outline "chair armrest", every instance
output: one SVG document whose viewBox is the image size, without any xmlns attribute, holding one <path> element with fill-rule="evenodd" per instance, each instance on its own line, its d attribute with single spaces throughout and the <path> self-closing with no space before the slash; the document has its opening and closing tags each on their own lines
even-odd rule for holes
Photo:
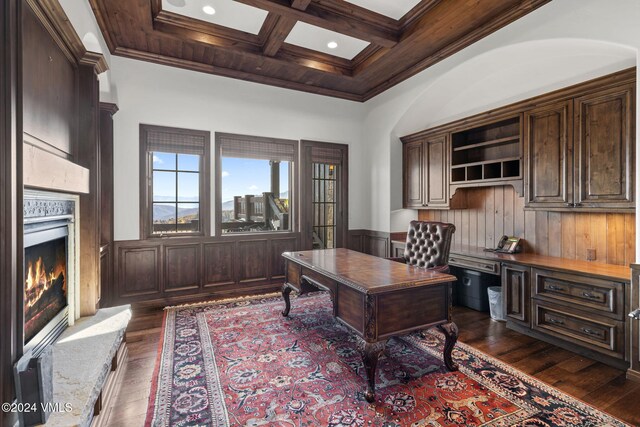
<svg viewBox="0 0 640 427">
<path fill-rule="evenodd" d="M 406 264 L 406 259 L 403 257 L 387 257 L 389 258 L 385 258 L 385 259 Z"/>
<path fill-rule="evenodd" d="M 436 272 L 448 274 L 450 272 L 449 265 L 447 264 L 443 265 L 430 268 L 427 269 L 431 271 L 436 271 Z"/>
</svg>

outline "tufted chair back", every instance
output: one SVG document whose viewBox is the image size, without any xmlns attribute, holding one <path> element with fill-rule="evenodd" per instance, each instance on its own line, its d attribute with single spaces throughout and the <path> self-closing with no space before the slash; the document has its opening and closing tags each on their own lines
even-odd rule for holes
<svg viewBox="0 0 640 427">
<path fill-rule="evenodd" d="M 433 269 L 443 272 L 449 272 L 448 262 L 452 236 L 456 229 L 454 224 L 438 222 L 420 221 L 411 221 L 408 231 L 404 254 L 405 263 L 424 268 Z"/>
</svg>

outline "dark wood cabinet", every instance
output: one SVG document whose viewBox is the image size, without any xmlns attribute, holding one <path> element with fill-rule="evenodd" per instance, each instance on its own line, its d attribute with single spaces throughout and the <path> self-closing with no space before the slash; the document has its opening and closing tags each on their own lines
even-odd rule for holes
<svg viewBox="0 0 640 427">
<path fill-rule="evenodd" d="M 530 267 L 508 264 L 502 264 L 502 271 L 503 305 L 505 315 L 508 321 L 514 322 L 522 325 L 528 327 L 530 326 Z"/>
<path fill-rule="evenodd" d="M 601 91 L 577 98 L 574 102 L 575 116 L 575 159 L 577 166 L 577 178 L 574 201 L 577 206 L 607 208 L 634 208 L 633 170 L 634 158 L 633 152 L 634 140 L 634 85 L 625 85 L 620 87 Z"/>
<path fill-rule="evenodd" d="M 612 74 L 419 132 L 400 138 L 404 144 L 404 174 L 403 187 L 405 208 L 448 209 L 467 207 L 466 195 L 460 200 L 457 189 L 509 185 L 525 198 L 525 209 L 630 213 L 634 210 L 635 162 L 635 124 L 636 68 Z"/>
<path fill-rule="evenodd" d="M 476 126 L 469 128 L 468 124 L 463 122 L 460 129 L 454 129 L 451 135 L 451 180 L 452 192 L 459 188 L 498 185 L 511 185 L 522 195 L 522 183 L 521 162 L 522 158 L 521 137 L 521 114 L 509 117 L 485 120 Z"/>
<path fill-rule="evenodd" d="M 449 208 L 449 191 L 448 178 L 449 164 L 448 157 L 449 147 L 447 134 L 439 134 L 426 137 L 417 141 L 405 142 L 403 156 L 404 208 Z"/>
<path fill-rule="evenodd" d="M 525 185 L 526 207 L 547 209 L 570 208 L 601 210 L 632 210 L 634 206 L 633 148 L 634 144 L 634 85 L 626 84 L 593 92 L 525 112 L 525 123 L 524 142 L 527 168 Z"/>
<path fill-rule="evenodd" d="M 585 274 L 562 272 L 539 268 L 531 268 L 532 284 L 531 306 L 532 314 L 532 330 L 561 341 L 572 346 L 580 346 L 573 351 L 599 358 L 600 354 L 608 358 L 604 360 L 616 366 L 623 366 L 625 358 L 627 345 L 625 342 L 625 323 L 626 319 L 625 296 L 628 283 Z"/>
<path fill-rule="evenodd" d="M 573 106 L 571 101 L 565 101 L 528 111 L 524 114 L 524 145 L 526 164 L 525 193 L 527 207 L 569 207 L 573 199 L 573 173 L 570 144 L 572 139 L 572 112 Z"/>
<path fill-rule="evenodd" d="M 627 373 L 627 377 L 640 381 L 640 264 L 632 264 L 632 275 L 630 293 L 630 312 L 627 318 L 628 323 L 627 327 L 631 336 L 630 363 L 630 367 Z"/>
<path fill-rule="evenodd" d="M 424 193 L 423 186 L 425 181 L 423 172 L 424 158 L 423 151 L 424 153 L 423 142 L 422 141 L 405 144 L 403 148 L 403 186 L 404 192 L 403 196 L 405 208 L 419 208 L 423 207 Z"/>
<path fill-rule="evenodd" d="M 428 139 L 425 143 L 426 150 L 424 152 L 426 159 L 426 175 L 427 179 L 425 187 L 426 193 L 426 205 L 431 208 L 436 207 L 446 207 L 449 205 L 448 170 L 448 163 L 447 158 L 448 152 L 447 135 L 439 135 Z"/>
</svg>

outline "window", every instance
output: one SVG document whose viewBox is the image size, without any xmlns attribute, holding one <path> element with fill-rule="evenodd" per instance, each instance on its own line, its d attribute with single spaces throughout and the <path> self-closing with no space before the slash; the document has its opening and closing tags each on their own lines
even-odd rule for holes
<svg viewBox="0 0 640 427">
<path fill-rule="evenodd" d="M 251 232 L 267 232 L 290 231 L 294 229 L 293 221 L 295 206 L 293 202 L 295 198 L 294 184 L 297 150 L 297 141 L 239 135 L 223 134 L 217 133 L 216 138 L 216 208 L 217 229 L 220 234 Z"/>
<path fill-rule="evenodd" d="M 141 151 L 141 233 L 143 237 L 155 237 L 171 235 L 209 235 L 208 171 L 209 145 L 209 132 L 164 127 L 145 125 L 140 125 Z"/>
</svg>

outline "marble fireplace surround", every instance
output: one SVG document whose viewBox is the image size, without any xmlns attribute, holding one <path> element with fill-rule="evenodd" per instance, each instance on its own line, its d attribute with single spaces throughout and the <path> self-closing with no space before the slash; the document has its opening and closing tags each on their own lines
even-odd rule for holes
<svg viewBox="0 0 640 427">
<path fill-rule="evenodd" d="M 124 336 L 131 314 L 130 305 L 99 309 L 95 315 L 80 317 L 80 300 L 81 286 L 79 286 L 80 268 L 80 228 L 79 195 L 36 189 L 25 189 L 23 207 L 25 230 L 39 221 L 50 221 L 64 218 L 68 219 L 67 285 L 68 313 L 69 326 L 53 345 L 53 404 L 66 410 L 51 413 L 46 426 L 88 426 L 95 422 L 95 409 L 103 407 L 106 392 L 113 393 L 118 383 L 117 378 L 124 370 L 121 366 L 128 360 Z M 98 399 L 103 403 L 97 406 Z M 106 419 L 105 413 L 100 418 Z"/>
</svg>

